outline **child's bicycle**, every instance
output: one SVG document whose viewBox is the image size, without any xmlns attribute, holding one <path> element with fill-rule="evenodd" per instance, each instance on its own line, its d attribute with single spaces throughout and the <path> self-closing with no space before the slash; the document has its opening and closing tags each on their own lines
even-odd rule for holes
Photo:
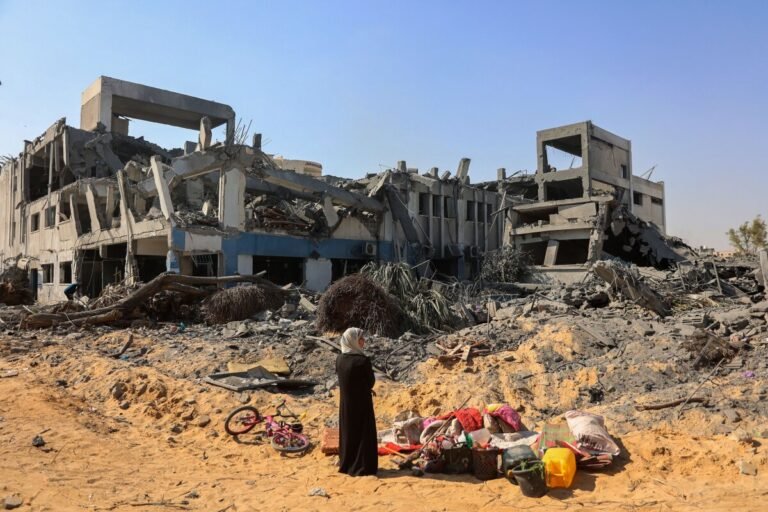
<svg viewBox="0 0 768 512">
<path fill-rule="evenodd" d="M 225 429 L 227 433 L 235 437 L 249 432 L 258 424 L 264 422 L 266 427 L 264 433 L 270 440 L 270 445 L 280 453 L 302 454 L 309 448 L 310 444 L 308 437 L 302 433 L 303 427 L 301 423 L 297 421 L 298 416 L 288 409 L 284 401 L 277 406 L 276 411 L 273 415 L 262 416 L 255 407 L 248 405 L 237 408 L 230 413 L 225 422 Z M 293 419 L 291 423 L 276 418 Z"/>
</svg>

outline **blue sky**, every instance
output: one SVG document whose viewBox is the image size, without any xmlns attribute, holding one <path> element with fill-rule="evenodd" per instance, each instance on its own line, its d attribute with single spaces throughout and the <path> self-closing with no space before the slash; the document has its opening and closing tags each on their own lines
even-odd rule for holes
<svg viewBox="0 0 768 512">
<path fill-rule="evenodd" d="M 264 133 L 265 150 L 290 157 L 321 161 L 329 174 L 356 177 L 406 159 L 410 167 L 454 169 L 462 156 L 472 157 L 471 176 L 475 182 L 494 178 L 496 168 L 535 170 L 535 130 L 588 119 L 632 141 L 636 175 L 657 164 L 653 178 L 666 181 L 669 232 L 695 243 L 727 248 L 726 229 L 761 213 L 768 218 L 768 155 L 761 152 L 768 139 L 768 1 L 523 2 L 379 1 L 361 2 L 143 2 L 139 1 L 47 2 L 0 0 L 2 40 L 0 47 L 0 154 L 19 153 L 23 139 L 32 139 L 62 115 L 77 126 L 81 91 L 99 75 L 107 75 L 229 103 L 254 130 Z M 170 147 L 195 138 L 194 132 L 135 122 L 131 132 Z"/>
</svg>

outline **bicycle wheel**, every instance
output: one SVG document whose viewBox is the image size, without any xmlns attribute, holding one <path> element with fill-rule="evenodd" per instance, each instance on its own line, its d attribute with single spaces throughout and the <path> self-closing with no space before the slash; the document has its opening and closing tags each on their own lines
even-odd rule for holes
<svg viewBox="0 0 768 512">
<path fill-rule="evenodd" d="M 306 435 L 289 432 L 276 432 L 271 439 L 271 446 L 277 451 L 283 453 L 303 453 L 308 449 L 310 444 Z"/>
<path fill-rule="evenodd" d="M 238 408 L 232 411 L 225 420 L 225 429 L 227 433 L 233 436 L 246 433 L 253 429 L 255 425 L 261 421 L 261 417 L 258 411 L 255 407 L 247 405 Z"/>
</svg>

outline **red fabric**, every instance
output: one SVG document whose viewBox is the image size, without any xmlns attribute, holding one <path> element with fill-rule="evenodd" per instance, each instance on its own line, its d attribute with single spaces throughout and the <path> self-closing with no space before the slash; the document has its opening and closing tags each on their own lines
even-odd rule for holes
<svg viewBox="0 0 768 512">
<path fill-rule="evenodd" d="M 389 442 L 383 444 L 378 447 L 378 455 L 390 455 L 394 453 L 407 453 L 412 452 L 421 448 L 421 445 L 416 444 L 414 445 L 401 445 L 394 443 Z"/>
<path fill-rule="evenodd" d="M 455 417 L 457 418 L 465 432 L 471 432 L 483 428 L 483 423 L 481 413 L 476 408 L 465 408 L 454 412 Z"/>
</svg>

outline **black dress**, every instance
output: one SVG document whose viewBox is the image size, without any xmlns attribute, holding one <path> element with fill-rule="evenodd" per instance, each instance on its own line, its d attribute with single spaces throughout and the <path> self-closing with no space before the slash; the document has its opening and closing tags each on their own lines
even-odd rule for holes
<svg viewBox="0 0 768 512">
<path fill-rule="evenodd" d="M 377 435 L 371 390 L 375 384 L 375 379 L 370 358 L 359 354 L 342 354 L 337 357 L 336 366 L 339 381 L 340 393 L 339 425 L 340 433 L 340 472 L 353 476 L 376 475 L 378 467 Z"/>
</svg>

